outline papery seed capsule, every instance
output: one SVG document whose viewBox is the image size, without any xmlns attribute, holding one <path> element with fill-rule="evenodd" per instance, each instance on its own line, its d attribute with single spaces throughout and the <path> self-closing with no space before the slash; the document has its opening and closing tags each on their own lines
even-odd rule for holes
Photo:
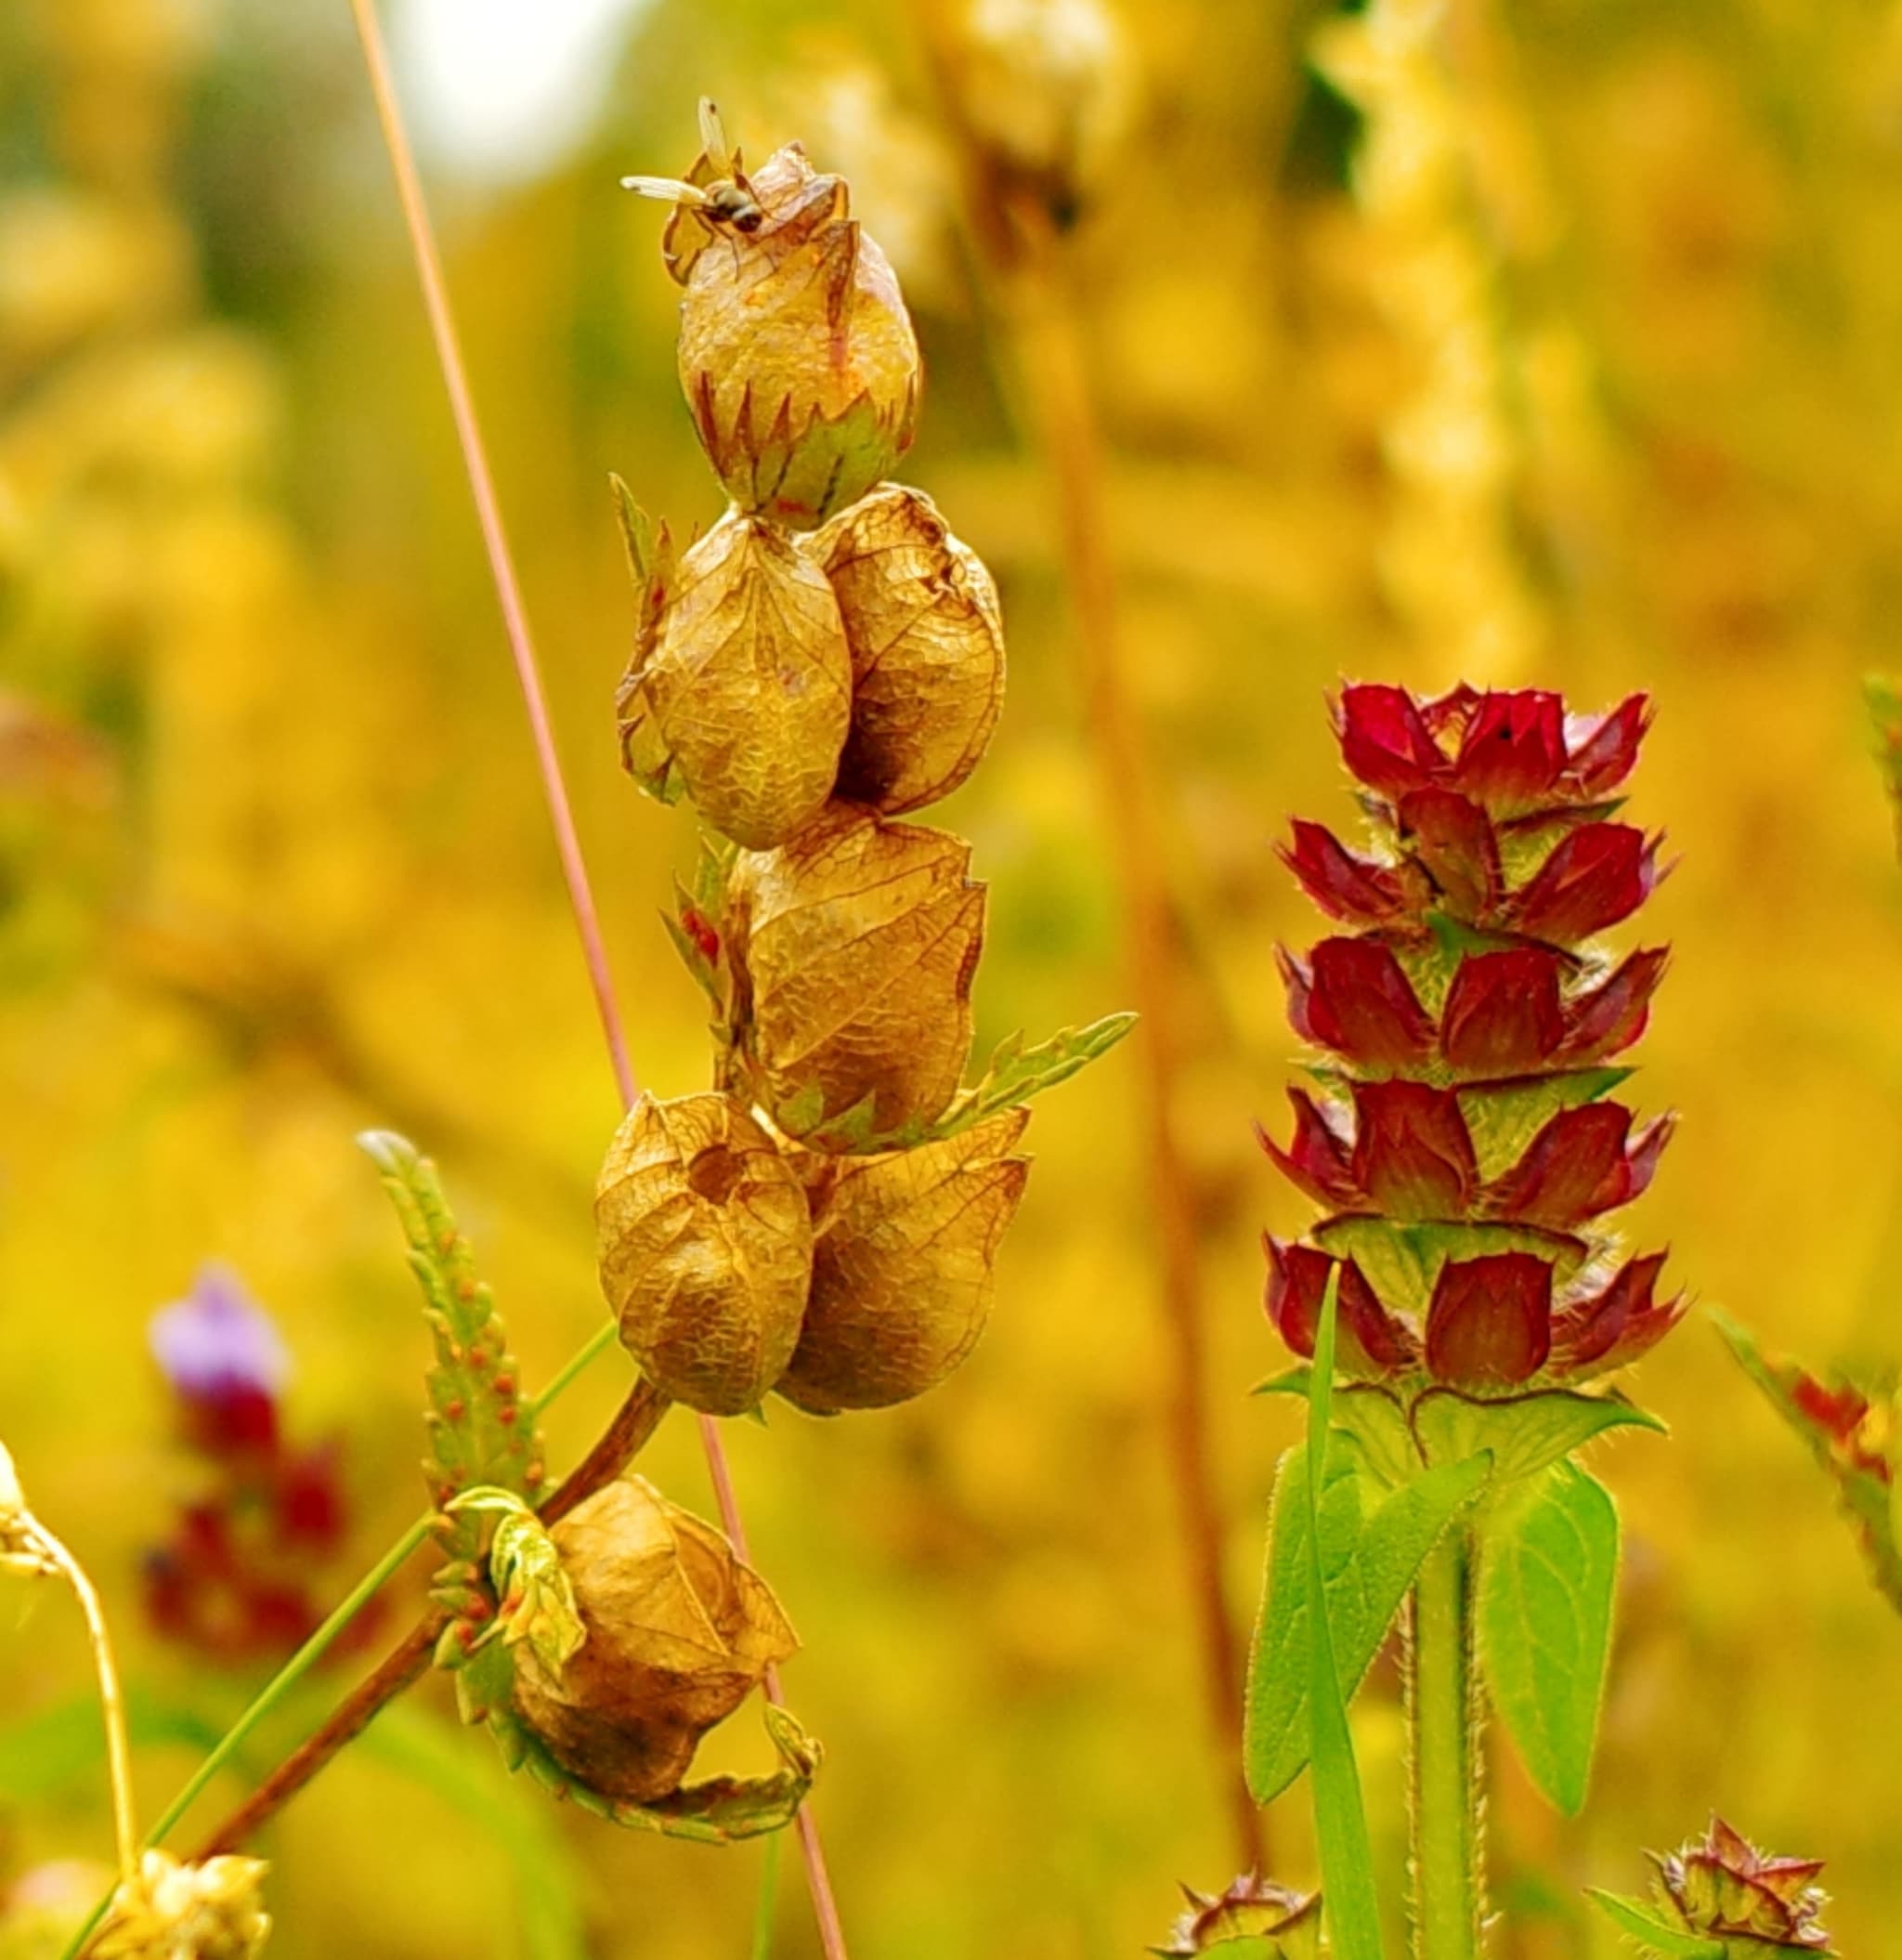
<svg viewBox="0 0 1902 1960">
<path fill-rule="evenodd" d="M 736 157 L 702 153 L 662 243 L 671 272 L 685 285 L 678 358 L 682 382 L 704 450 L 738 506 L 800 529 L 814 527 L 883 478 L 910 444 L 922 371 L 917 344 L 895 275 L 883 253 L 851 216 L 844 179 L 814 172 L 799 145 L 789 143 L 749 176 Z M 651 193 L 667 194 L 655 180 L 632 180 Z"/>
<path fill-rule="evenodd" d="M 738 1030 L 754 1095 L 786 1133 L 827 1143 L 826 1126 L 866 1104 L 872 1134 L 888 1134 L 941 1115 L 958 1086 L 971 1039 L 970 986 L 982 945 L 985 887 L 968 879 L 970 844 L 946 831 L 887 820 L 859 804 L 836 804 L 781 851 L 739 854 L 729 880 L 726 938 L 736 973 Z"/>
<path fill-rule="evenodd" d="M 714 1528 L 673 1505 L 639 1476 L 606 1485 L 554 1527 L 553 1535 L 585 1632 L 581 1645 L 554 1669 L 527 1641 L 515 1649 L 514 1708 L 565 1770 L 603 1796 L 637 1803 L 655 1802 L 680 1786 L 701 1734 L 734 1712 L 772 1666 L 790 1656 L 799 1644 L 770 1588 Z"/>
<path fill-rule="evenodd" d="M 730 1097 L 708 1091 L 668 1101 L 641 1096 L 616 1133 L 598 1182 L 595 1209 L 602 1289 L 619 1317 L 620 1339 L 648 1379 L 673 1398 L 705 1413 L 732 1416 L 757 1406 L 783 1371 L 797 1341 L 811 1273 L 812 1241 L 806 1200 L 799 1179 L 765 1131 Z"/>
<path fill-rule="evenodd" d="M 840 607 L 853 666 L 852 725 L 840 769 L 839 794 L 893 814 L 913 810 L 946 795 L 965 780 L 982 756 L 1001 709 L 1005 663 L 1002 623 L 995 584 L 979 557 L 954 537 L 928 496 L 899 485 L 883 485 L 840 514 L 810 541 L 807 554 L 825 569 Z"/>
<path fill-rule="evenodd" d="M 918 1395 L 944 1379 L 961 1363 L 982 1334 L 993 1301 L 995 1252 L 1024 1189 L 1030 1159 L 1011 1153 L 1028 1120 L 1028 1110 L 1019 1109 L 958 1133 L 906 1151 L 833 1162 L 815 1191 L 814 1283 L 801 1340 L 777 1392 L 814 1414 L 889 1405 Z"/>
<path fill-rule="evenodd" d="M 731 511 L 681 558 L 654 648 L 627 689 L 628 726 L 658 737 L 704 821 L 739 843 L 762 850 L 786 841 L 818 812 L 831 792 L 851 718 L 851 660 L 836 600 L 824 575 L 775 527 Z"/>
</svg>

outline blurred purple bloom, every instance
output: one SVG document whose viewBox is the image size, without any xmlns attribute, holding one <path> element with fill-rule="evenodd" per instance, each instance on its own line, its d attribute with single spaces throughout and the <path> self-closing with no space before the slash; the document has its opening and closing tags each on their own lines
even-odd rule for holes
<svg viewBox="0 0 1902 1960">
<path fill-rule="evenodd" d="M 151 1352 L 173 1388 L 188 1400 L 211 1402 L 246 1393 L 273 1400 L 291 1373 L 291 1355 L 271 1319 L 251 1298 L 234 1271 L 209 1261 L 199 1269 L 188 1297 L 163 1309 L 151 1321 L 148 1334 Z"/>
</svg>

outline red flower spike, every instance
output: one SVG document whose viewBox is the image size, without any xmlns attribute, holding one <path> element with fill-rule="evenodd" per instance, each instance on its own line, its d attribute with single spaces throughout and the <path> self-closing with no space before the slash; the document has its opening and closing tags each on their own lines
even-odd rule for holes
<svg viewBox="0 0 1902 1960">
<path fill-rule="evenodd" d="M 1564 1230 L 1635 1198 L 1648 1186 L 1671 1128 L 1669 1118 L 1660 1118 L 1631 1139 L 1631 1113 L 1618 1104 L 1599 1103 L 1560 1112 L 1544 1126 L 1518 1161 L 1496 1181 L 1487 1194 L 1487 1209 L 1492 1215 Z"/>
<path fill-rule="evenodd" d="M 1467 1389 L 1514 1388 L 1531 1379 L 1544 1365 L 1551 1349 L 1551 1269 L 1541 1259 L 1525 1252 L 1506 1252 L 1443 1266 L 1427 1312 L 1425 1363 L 1435 1379 Z"/>
<path fill-rule="evenodd" d="M 1541 689 L 1484 694 L 1466 726 L 1455 766 L 1454 781 L 1463 792 L 1494 811 L 1533 808 L 1547 799 L 1567 763 L 1563 710 L 1559 696 Z"/>
<path fill-rule="evenodd" d="M 1466 957 L 1456 973 L 1441 1015 L 1440 1045 L 1447 1063 L 1465 1072 L 1502 1077 L 1529 1073 L 1538 1068 L 1557 1052 L 1568 1032 L 1560 998 L 1560 962 L 1555 953 L 1544 948 L 1522 948 Z"/>
<path fill-rule="evenodd" d="M 1447 762 L 1413 697 L 1403 688 L 1383 684 L 1358 684 L 1344 688 L 1335 716 L 1345 765 L 1367 787 L 1392 800 L 1445 776 Z"/>
<path fill-rule="evenodd" d="M 1391 1080 L 1355 1085 L 1357 1129 L 1352 1158 L 1353 1180 L 1376 1210 L 1405 1219 L 1458 1218 L 1467 1209 L 1479 1187 L 1479 1172 L 1471 1137 L 1453 1091 L 1416 1082 Z"/>
<path fill-rule="evenodd" d="M 1570 946 L 1626 918 L 1648 895 L 1656 882 L 1657 839 L 1647 840 L 1634 826 L 1592 822 L 1570 833 L 1557 844 L 1533 879 L 1511 898 L 1505 909 L 1507 922 L 1529 936 Z"/>
<path fill-rule="evenodd" d="M 1307 966 L 1283 952 L 1281 966 L 1289 989 L 1291 1023 L 1304 1038 L 1365 1066 L 1417 1067 L 1431 1059 L 1435 1028 L 1390 948 L 1376 939 L 1335 937 L 1322 941 L 1313 949 Z"/>
<path fill-rule="evenodd" d="M 1650 719 L 1648 696 L 1636 693 L 1596 719 L 1579 717 L 1567 722 L 1566 743 L 1569 753 L 1565 777 L 1577 793 L 1588 800 L 1602 799 L 1617 790 L 1630 774 Z"/>
<path fill-rule="evenodd" d="M 1840 1448 L 1850 1444 L 1871 1406 L 1868 1396 L 1848 1382 L 1834 1391 L 1812 1376 L 1804 1373 L 1791 1385 L 1791 1399 L 1804 1417 Z M 1886 1472 L 1886 1462 L 1880 1467 Z"/>
<path fill-rule="evenodd" d="M 1373 927 L 1405 916 L 1408 909 L 1406 892 L 1400 876 L 1390 868 L 1351 853 L 1322 826 L 1296 818 L 1293 824 L 1294 846 L 1278 854 L 1314 903 L 1327 915 L 1348 924 Z"/>
<path fill-rule="evenodd" d="M 1296 1111 L 1296 1131 L 1289 1149 L 1283 1152 L 1263 1130 L 1257 1132 L 1263 1149 L 1290 1181 L 1319 1203 L 1337 1209 L 1355 1207 L 1362 1196 L 1347 1141 L 1333 1127 L 1322 1109 L 1303 1091 L 1291 1088 L 1288 1097 Z"/>
<path fill-rule="evenodd" d="M 1405 1324 L 1383 1306 L 1353 1260 L 1343 1262 L 1337 1301 L 1338 1357 L 1349 1373 L 1376 1376 L 1400 1372 L 1419 1365 L 1418 1344 Z M 1263 1237 L 1270 1267 L 1266 1298 L 1267 1315 L 1291 1352 L 1311 1360 L 1321 1306 L 1334 1258 L 1317 1248 Z"/>
<path fill-rule="evenodd" d="M 1604 982 L 1579 994 L 1567 1007 L 1568 1029 L 1557 1057 L 1570 1064 L 1599 1060 L 1622 1052 L 1640 1037 L 1648 1022 L 1649 1000 L 1669 961 L 1664 948 L 1641 949 L 1628 956 Z"/>
<path fill-rule="evenodd" d="M 1460 919 L 1476 920 L 1488 914 L 1501 896 L 1503 882 L 1497 844 L 1490 820 L 1479 805 L 1454 791 L 1430 788 L 1413 791 L 1400 800 L 1397 811 L 1400 838 L 1441 896 L 1448 910 Z"/>
</svg>

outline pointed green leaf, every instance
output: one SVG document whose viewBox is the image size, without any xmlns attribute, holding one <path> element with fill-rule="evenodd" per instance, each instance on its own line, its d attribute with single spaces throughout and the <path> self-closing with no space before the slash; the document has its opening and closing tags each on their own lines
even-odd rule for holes
<svg viewBox="0 0 1902 1960">
<path fill-rule="evenodd" d="M 1385 1496 L 1343 1450 L 1335 1449 L 1320 1505 L 1322 1561 L 1340 1686 L 1349 1701 L 1366 1676 L 1426 1553 L 1453 1518 L 1487 1479 L 1484 1457 L 1429 1470 Z M 1244 1763 L 1249 1787 L 1258 1802 L 1267 1802 L 1291 1784 L 1309 1757 L 1307 1639 L 1308 1482 L 1305 1445 L 1287 1452 L 1279 1472 L 1272 1505 L 1263 1606 L 1250 1656 L 1244 1723 Z"/>
<path fill-rule="evenodd" d="M 544 1481 L 542 1441 L 521 1392 L 520 1372 L 488 1287 L 476 1276 L 473 1253 L 450 1214 L 435 1166 L 395 1132 L 371 1131 L 358 1141 L 379 1168 L 410 1248 L 410 1262 L 425 1299 L 424 1315 L 435 1348 L 435 1364 L 426 1373 L 431 1457 L 424 1467 L 433 1500 L 440 1507 L 472 1486 L 495 1485 L 535 1501 Z M 475 1514 L 462 1515 L 443 1540 L 453 1557 L 473 1557 L 482 1529 Z"/>
<path fill-rule="evenodd" d="M 1623 1933 L 1639 1941 L 1644 1951 L 1655 1960 L 1726 1960 L 1726 1944 L 1673 1927 L 1642 1902 L 1594 1888 L 1587 1889 L 1588 1895 Z"/>
<path fill-rule="evenodd" d="M 1114 1047 L 1130 1032 L 1139 1017 L 1131 1012 L 1109 1014 L 1083 1027 L 1064 1029 L 1034 1047 L 1025 1049 L 1021 1032 L 1007 1038 L 994 1052 L 983 1078 L 960 1093 L 948 1111 L 923 1132 L 920 1140 L 953 1135 L 997 1113 L 1019 1104 L 1070 1078 Z"/>
<path fill-rule="evenodd" d="M 1306 1495 L 1308 1597 L 1320 1607 L 1307 1614 L 1313 1810 L 1332 1944 L 1337 1960 L 1384 1960 L 1371 1847 L 1342 1681 L 1335 1652 L 1324 1577 L 1321 1495 L 1326 1491 L 1329 1420 L 1335 1352 L 1339 1267 L 1330 1272 L 1318 1322 L 1309 1407 L 1308 1458 L 1312 1467 Z"/>
<path fill-rule="evenodd" d="M 1492 1699 L 1533 1783 L 1553 1805 L 1570 1817 L 1579 1814 L 1585 1800 L 1607 1674 L 1619 1553 L 1619 1520 L 1612 1497 L 1597 1482 L 1570 1463 L 1559 1463 L 1506 1496 L 1484 1520 L 1479 1601 L 1479 1651 Z"/>
<path fill-rule="evenodd" d="M 1614 1392 L 1595 1395 L 1568 1391 L 1545 1391 L 1495 1400 L 1472 1399 L 1452 1389 L 1435 1388 L 1423 1394 L 1413 1407 L 1413 1430 L 1430 1462 L 1461 1461 L 1483 1449 L 1492 1453 L 1495 1483 L 1501 1485 L 1531 1475 L 1566 1457 L 1588 1441 L 1618 1427 L 1638 1427 L 1663 1433 L 1663 1423 Z"/>
</svg>

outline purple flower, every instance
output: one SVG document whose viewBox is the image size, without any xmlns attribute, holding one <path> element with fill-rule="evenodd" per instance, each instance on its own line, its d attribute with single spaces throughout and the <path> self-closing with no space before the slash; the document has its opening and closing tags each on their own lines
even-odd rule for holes
<svg viewBox="0 0 1902 1960">
<path fill-rule="evenodd" d="M 274 1399 L 291 1375 L 290 1353 L 271 1319 L 252 1299 L 236 1274 L 222 1264 L 209 1261 L 201 1267 L 186 1298 L 165 1307 L 153 1317 L 148 1332 L 150 1350 L 172 1387 L 187 1401 L 216 1403 L 242 1396 Z"/>
</svg>

